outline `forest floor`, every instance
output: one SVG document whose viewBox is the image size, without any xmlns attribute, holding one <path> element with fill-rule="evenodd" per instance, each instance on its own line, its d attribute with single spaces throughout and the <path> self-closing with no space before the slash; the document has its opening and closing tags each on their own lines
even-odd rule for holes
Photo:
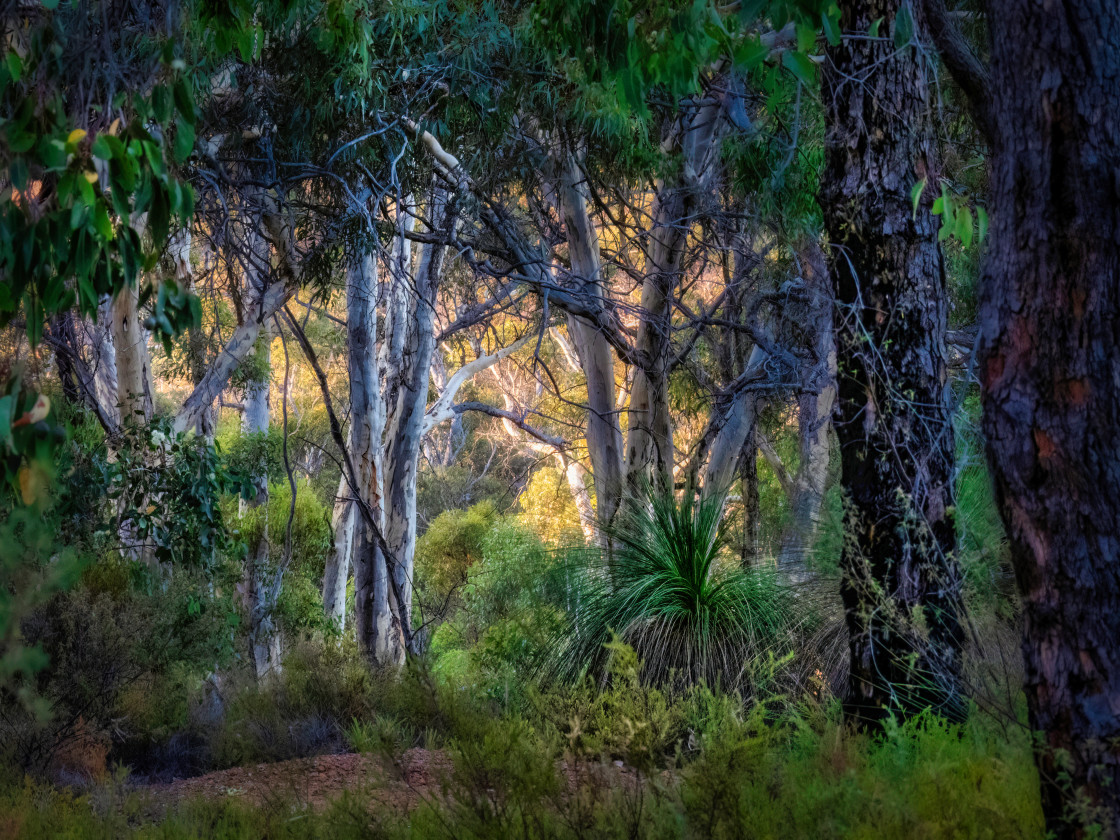
<svg viewBox="0 0 1120 840">
<path fill-rule="evenodd" d="M 357 794 L 370 805 L 400 813 L 409 813 L 425 802 L 443 801 L 446 797 L 445 788 L 453 770 L 452 760 L 445 751 L 414 748 L 391 760 L 371 754 L 336 754 L 232 768 L 149 787 L 154 803 L 160 809 L 199 799 L 214 801 L 233 796 L 246 805 L 267 809 L 322 810 L 346 793 Z M 632 788 L 639 784 L 639 774 L 617 761 L 611 764 L 561 761 L 559 765 L 569 795 L 587 785 Z"/>
<path fill-rule="evenodd" d="M 286 805 L 320 810 L 347 791 L 368 794 L 380 804 L 394 809 L 411 810 L 425 799 L 440 795 L 440 779 L 451 771 L 451 761 L 443 752 L 416 748 L 409 750 L 393 762 L 371 754 L 337 754 L 232 768 L 163 784 L 154 785 L 149 789 L 158 804 L 172 805 L 198 798 L 213 800 L 235 797 L 249 805 L 266 808 L 282 802 Z"/>
</svg>

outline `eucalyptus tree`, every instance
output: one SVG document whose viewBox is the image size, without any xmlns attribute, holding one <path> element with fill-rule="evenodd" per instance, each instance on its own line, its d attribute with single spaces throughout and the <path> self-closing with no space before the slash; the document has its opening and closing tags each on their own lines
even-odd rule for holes
<svg viewBox="0 0 1120 840">
<path fill-rule="evenodd" d="M 1120 303 L 1120 205 L 1116 182 L 1120 156 L 1120 9 L 1111 2 L 985 3 L 989 63 L 982 63 L 939 0 L 927 0 L 920 5 L 946 65 L 966 95 L 990 145 L 992 224 L 980 295 L 978 364 L 988 453 L 1024 609 L 1023 644 L 1026 695 L 1032 729 L 1041 733 L 1036 754 L 1048 832 L 1057 837 L 1120 836 L 1120 464 L 1120 364 L 1117 352 Z"/>
<path fill-rule="evenodd" d="M 956 559 L 952 488 L 954 447 L 946 364 L 947 297 L 944 265 L 928 194 L 913 200 L 915 183 L 938 184 L 939 166 L 933 145 L 927 69 L 912 44 L 913 22 L 908 6 L 894 0 L 850 0 L 840 3 L 842 35 L 835 36 L 826 51 L 821 87 L 826 114 L 825 164 L 819 194 L 830 244 L 839 318 L 837 337 L 839 377 L 837 433 L 841 447 L 845 542 L 842 555 L 842 588 L 851 654 L 847 711 L 859 720 L 876 721 L 893 712 L 908 713 L 929 707 L 956 719 L 965 713 L 958 676 L 962 643 L 960 577 Z M 915 612 L 921 612 L 925 628 L 916 622 Z"/>
</svg>

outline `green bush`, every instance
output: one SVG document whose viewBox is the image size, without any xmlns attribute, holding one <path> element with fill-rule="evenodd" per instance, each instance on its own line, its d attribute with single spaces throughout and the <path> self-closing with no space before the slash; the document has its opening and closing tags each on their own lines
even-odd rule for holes
<svg viewBox="0 0 1120 840">
<path fill-rule="evenodd" d="M 524 699 L 524 687 L 532 680 L 541 660 L 562 624 L 563 562 L 558 553 L 547 551 L 534 534 L 511 519 L 496 519 L 481 541 L 482 558 L 470 566 L 457 609 L 434 633 L 429 651 L 436 676 L 479 692 L 504 704 L 519 703 Z"/>
<path fill-rule="evenodd" d="M 231 653 L 231 623 L 236 617 L 229 601 L 208 595 L 201 577 L 183 570 L 165 585 L 146 590 L 131 584 L 142 577 L 132 562 L 109 558 L 86 571 L 86 584 L 57 595 L 22 621 L 22 634 L 26 643 L 37 646 L 45 656 L 45 667 L 27 679 L 29 688 L 49 703 L 49 715 L 37 720 L 8 707 L 0 720 L 0 737 L 23 766 L 40 771 L 47 769 L 56 754 L 71 742 L 91 739 L 110 747 L 110 733 L 115 743 L 157 737 L 184 724 L 186 713 L 186 688 L 208 671 L 228 660 Z"/>
<path fill-rule="evenodd" d="M 442 620 L 458 605 L 458 591 L 466 584 L 470 568 L 482 559 L 485 540 L 498 520 L 497 509 L 491 501 L 484 501 L 466 510 L 447 510 L 437 516 L 423 536 L 418 539 L 415 554 L 416 597 L 419 602 L 417 618 L 429 622 Z"/>
<path fill-rule="evenodd" d="M 306 635 L 310 632 L 329 632 L 333 629 L 326 621 L 323 609 L 320 587 L 327 556 L 332 547 L 331 513 L 315 495 L 305 480 L 296 482 L 296 499 L 292 529 L 291 560 L 285 574 L 277 605 L 276 619 L 279 627 L 291 640 Z M 291 488 L 286 480 L 270 484 L 267 506 L 247 507 L 238 519 L 240 532 L 247 545 L 254 546 L 260 541 L 267 518 L 270 563 L 280 563 L 283 557 L 289 514 L 291 510 Z"/>
</svg>

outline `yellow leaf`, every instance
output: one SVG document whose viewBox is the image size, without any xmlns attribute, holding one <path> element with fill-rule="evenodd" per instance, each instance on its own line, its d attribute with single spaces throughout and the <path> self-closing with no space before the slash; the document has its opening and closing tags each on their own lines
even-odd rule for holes
<svg viewBox="0 0 1120 840">
<path fill-rule="evenodd" d="M 30 412 L 30 423 L 36 423 L 45 419 L 49 413 L 50 409 L 50 400 L 46 395 L 40 394 L 37 399 Z"/>
<path fill-rule="evenodd" d="M 41 466 L 33 463 L 29 465 L 24 465 L 20 470 L 18 476 L 21 495 L 24 504 L 29 506 L 35 503 L 46 488 L 46 476 Z"/>
<path fill-rule="evenodd" d="M 87 136 L 87 131 L 83 129 L 75 129 L 69 133 L 67 140 L 67 145 L 75 145 Z"/>
<path fill-rule="evenodd" d="M 111 124 L 109 130 L 109 135 L 115 136 L 119 128 L 120 124 L 120 118 L 116 118 Z"/>
<path fill-rule="evenodd" d="M 95 184 L 98 180 L 98 174 L 94 171 L 87 171 L 83 173 L 85 178 L 90 184 Z"/>
</svg>

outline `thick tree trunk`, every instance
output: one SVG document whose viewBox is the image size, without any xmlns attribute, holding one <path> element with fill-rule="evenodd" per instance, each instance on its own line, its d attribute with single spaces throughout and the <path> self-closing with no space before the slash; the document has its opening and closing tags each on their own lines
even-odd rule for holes
<svg viewBox="0 0 1120 840">
<path fill-rule="evenodd" d="M 1025 686 L 1032 729 L 1043 733 L 1038 757 L 1047 827 L 1056 837 L 1120 836 L 1120 178 L 1120 6 L 1112 0 L 1059 1 L 1007 0 L 988 9 L 991 46 L 990 124 L 992 128 L 992 226 L 980 306 L 979 370 L 989 456 L 1024 607 Z M 1093 823 L 1104 827 L 1101 835 L 1090 834 Z"/>
<path fill-rule="evenodd" d="M 841 448 L 846 537 L 842 557 L 842 591 L 850 640 L 851 662 L 847 712 L 858 720 L 875 721 L 894 711 L 904 714 L 927 706 L 955 719 L 965 712 L 959 686 L 960 604 L 952 503 L 953 437 L 947 398 L 944 338 L 947 313 L 945 281 L 936 225 L 927 204 L 912 208 L 911 187 L 925 176 L 935 184 L 926 82 L 915 49 L 897 50 L 889 39 L 848 39 L 829 50 L 822 83 L 826 115 L 826 161 L 821 183 L 821 203 L 832 248 L 836 295 L 841 307 L 838 337 L 839 382 L 837 431 Z M 842 0 L 842 30 L 865 34 L 877 19 L 885 33 L 894 28 L 902 0 Z M 926 629 L 912 619 L 920 609 Z"/>
</svg>

